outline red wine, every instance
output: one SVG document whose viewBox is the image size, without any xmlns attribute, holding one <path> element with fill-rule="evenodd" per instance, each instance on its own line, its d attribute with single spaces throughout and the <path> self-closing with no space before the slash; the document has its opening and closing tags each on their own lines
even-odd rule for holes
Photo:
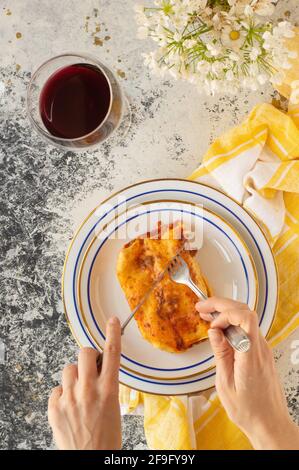
<svg viewBox="0 0 299 470">
<path fill-rule="evenodd" d="M 68 66 L 59 70 L 49 77 L 44 86 L 41 92 L 39 104 L 40 114 L 44 125 L 53 136 L 69 139 L 79 138 L 93 131 L 102 123 L 106 116 L 109 109 L 111 97 L 110 88 L 107 79 L 100 69 L 93 65 L 80 63 Z"/>
</svg>

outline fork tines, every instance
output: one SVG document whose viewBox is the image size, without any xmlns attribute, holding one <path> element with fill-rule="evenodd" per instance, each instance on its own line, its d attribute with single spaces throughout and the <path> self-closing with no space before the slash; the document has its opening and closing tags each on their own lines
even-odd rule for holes
<svg viewBox="0 0 299 470">
<path fill-rule="evenodd" d="M 182 259 L 178 253 L 170 262 L 168 267 L 167 268 L 168 272 L 174 272 L 178 269 L 181 264 L 181 261 Z"/>
</svg>

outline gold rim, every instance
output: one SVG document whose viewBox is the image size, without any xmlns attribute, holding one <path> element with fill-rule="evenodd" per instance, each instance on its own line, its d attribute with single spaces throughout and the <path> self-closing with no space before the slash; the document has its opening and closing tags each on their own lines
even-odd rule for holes
<svg viewBox="0 0 299 470">
<path fill-rule="evenodd" d="M 83 306 L 81 291 L 81 285 L 82 275 L 88 254 L 99 236 L 105 229 L 105 228 L 119 217 L 138 206 L 138 205 L 129 207 L 127 211 L 125 210 L 113 218 L 99 230 L 87 247 L 80 266 L 78 278 L 77 289 L 78 301 L 83 323 L 88 333 L 99 349 L 103 352 L 103 346 L 100 345 L 97 339 L 90 329 Z M 217 219 L 221 220 L 223 224 L 228 226 L 232 231 L 243 247 L 248 256 L 251 265 L 253 270 L 255 289 L 255 298 L 253 308 L 254 311 L 257 305 L 259 288 L 258 283 L 256 267 L 253 259 L 246 244 L 237 231 L 223 218 L 209 209 L 203 208 L 204 211 L 213 215 Z M 132 373 L 134 373 L 143 377 L 154 379 L 169 380 L 176 380 L 190 378 L 209 371 L 215 367 L 215 364 L 201 371 L 178 377 L 168 377 L 166 379 L 137 371 L 129 367 L 121 362 L 121 367 Z M 162 200 L 148 201 L 138 204 L 144 206 L 152 204 L 156 204 L 168 202 L 194 206 L 195 208 L 196 203 L 189 203 L 179 200 L 169 200 L 166 199 Z M 208 339 L 208 337 L 203 337 L 197 344 Z"/>
<path fill-rule="evenodd" d="M 232 197 L 227 195 L 224 191 L 214 188 L 210 185 L 189 179 L 177 178 L 159 178 L 157 179 L 153 179 L 143 180 L 137 183 L 135 183 L 113 193 L 113 194 L 106 198 L 92 210 L 79 226 L 75 233 L 67 250 L 63 268 L 61 285 L 62 291 L 62 297 L 64 308 L 64 315 L 72 333 L 79 346 L 82 347 L 75 334 L 71 325 L 68 315 L 65 303 L 64 290 L 64 279 L 67 261 L 72 247 L 79 233 L 86 222 L 101 206 L 114 197 L 123 192 L 129 189 L 148 183 L 171 181 L 184 182 L 206 187 L 226 197 L 238 205 L 250 218 L 259 229 L 263 236 L 268 246 L 271 253 L 275 268 L 276 276 L 276 301 L 272 321 L 265 336 L 267 338 L 275 320 L 277 312 L 279 292 L 278 285 L 279 287 L 278 280 L 279 278 L 277 265 L 272 248 L 266 236 L 263 228 L 247 209 L 242 206 L 239 202 Z M 146 392 L 137 389 L 135 389 L 144 393 L 152 393 L 150 392 Z M 197 392 L 193 392 L 192 393 L 188 393 L 185 395 L 190 395 Z M 181 394 L 172 394 L 176 396 Z M 212 387 L 208 387 L 207 389 L 214 388 Z"/>
</svg>

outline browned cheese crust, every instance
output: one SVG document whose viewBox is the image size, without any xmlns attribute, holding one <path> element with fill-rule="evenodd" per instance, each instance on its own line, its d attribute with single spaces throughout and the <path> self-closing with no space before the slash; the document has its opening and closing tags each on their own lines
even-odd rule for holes
<svg viewBox="0 0 299 470">
<path fill-rule="evenodd" d="M 143 337 L 156 347 L 169 352 L 181 352 L 186 350 L 203 339 L 207 338 L 208 324 L 200 318 L 195 308 L 198 298 L 188 287 L 174 282 L 166 274 L 137 312 L 135 318 Z M 125 245 L 119 254 L 117 264 L 117 276 L 132 311 L 135 308 L 162 271 L 166 268 L 169 262 L 181 249 L 186 240 L 184 236 L 180 239 L 174 235 L 174 230 L 180 230 L 183 236 L 183 227 L 180 225 L 172 226 L 162 229 L 159 225 L 157 238 L 149 238 L 153 234 L 148 234 L 143 238 L 138 238 Z M 180 253 L 188 265 L 192 280 L 201 289 L 208 295 L 210 294 L 209 288 L 194 257 L 194 252 L 184 250 Z"/>
</svg>

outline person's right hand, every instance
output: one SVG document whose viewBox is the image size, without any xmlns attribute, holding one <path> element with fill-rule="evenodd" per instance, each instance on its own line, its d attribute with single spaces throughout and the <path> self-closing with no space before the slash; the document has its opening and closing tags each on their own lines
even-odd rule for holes
<svg viewBox="0 0 299 470">
<path fill-rule="evenodd" d="M 118 319 L 114 317 L 107 324 L 105 344 L 101 367 L 98 366 L 100 353 L 92 348 L 82 348 L 79 353 L 78 364 L 68 365 L 64 370 L 62 376 L 62 385 L 53 389 L 49 399 L 48 411 L 49 421 L 53 431 L 54 438 L 58 448 L 64 450 L 119 450 L 121 446 L 121 424 L 119 398 L 119 370 L 121 347 L 121 327 Z"/>
<path fill-rule="evenodd" d="M 220 399 L 229 417 L 247 436 L 255 449 L 299 449 L 299 428 L 292 422 L 288 412 L 286 401 L 280 385 L 274 362 L 273 355 L 267 343 L 259 330 L 257 313 L 249 310 L 247 305 L 231 300 L 212 297 L 205 301 L 198 302 L 196 307 L 203 319 L 210 322 L 209 337 L 216 361 L 216 388 Z M 251 346 L 249 351 L 245 353 L 238 352 L 232 349 L 225 337 L 222 330 L 230 325 L 237 325 L 242 327 L 251 340 Z M 209 314 L 215 310 L 222 313 L 215 319 Z"/>
</svg>

